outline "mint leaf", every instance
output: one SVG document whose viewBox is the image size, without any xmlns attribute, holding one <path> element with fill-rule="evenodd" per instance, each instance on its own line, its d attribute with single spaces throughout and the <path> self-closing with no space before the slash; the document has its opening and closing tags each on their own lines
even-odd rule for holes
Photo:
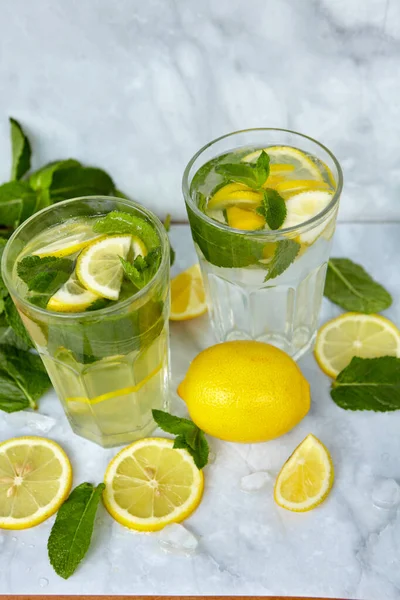
<svg viewBox="0 0 400 600">
<path fill-rule="evenodd" d="M 96 233 L 113 234 L 128 234 L 135 235 L 142 239 L 149 251 L 150 249 L 160 246 L 160 241 L 156 232 L 150 224 L 144 219 L 131 214 L 118 211 L 109 212 L 105 217 L 99 219 L 95 224 L 93 228 Z"/>
<path fill-rule="evenodd" d="M 391 295 L 364 270 L 362 266 L 344 258 L 333 258 L 328 261 L 328 266 L 325 285 L 324 294 L 328 299 L 337 304 L 346 310 L 365 313 L 378 313 L 388 308 L 392 303 Z"/>
<path fill-rule="evenodd" d="M 154 420 L 162 430 L 177 436 L 174 442 L 174 448 L 187 450 L 192 457 L 198 469 L 200 470 L 205 467 L 208 462 L 209 451 L 209 447 L 203 431 L 198 428 L 197 425 L 188 419 L 177 417 L 166 412 L 158 410 L 152 410 Z"/>
<path fill-rule="evenodd" d="M 32 341 L 23 323 L 15 305 L 10 296 L 8 296 L 4 303 L 4 311 L 6 319 L 7 324 L 13 329 L 15 335 L 20 338 L 25 346 L 29 348 L 33 346 Z"/>
<path fill-rule="evenodd" d="M 21 337 L 17 335 L 14 331 L 9 325 L 4 311 L 0 316 L 0 345 L 8 345 L 23 350 L 28 350 L 32 347 L 30 342 L 28 346 Z M 6 299 L 2 299 L 4 303 Z"/>
<path fill-rule="evenodd" d="M 30 167 L 31 149 L 29 141 L 18 121 L 10 117 L 9 120 L 10 121 L 11 137 L 12 155 L 11 180 L 18 180 L 28 171 Z"/>
<path fill-rule="evenodd" d="M 86 554 L 89 548 L 93 531 L 95 518 L 102 492 L 106 488 L 102 482 L 96 487 L 89 483 L 82 483 L 74 489 L 59 510 L 48 540 L 48 553 L 50 562 L 56 573 L 65 579 L 69 578 L 75 571 L 79 564 Z"/>
<path fill-rule="evenodd" d="M 264 280 L 265 282 L 275 278 L 285 271 L 295 259 L 300 249 L 300 244 L 294 240 L 288 239 L 286 240 L 278 241 L 274 255 L 268 265 L 268 272 Z"/>
<path fill-rule="evenodd" d="M 73 166 L 69 167 L 56 169 L 52 174 L 51 183 L 48 189 L 52 202 L 57 202 L 61 200 L 82 196 L 93 195 L 110 195 L 115 189 L 114 183 L 110 176 L 104 171 L 100 169 L 89 167 Z"/>
<path fill-rule="evenodd" d="M 342 408 L 350 410 L 370 410 L 382 412 L 400 409 L 400 358 L 385 356 L 378 358 L 366 359 L 354 357 L 348 366 L 340 372 L 337 378 L 332 384 L 331 395 L 336 404 Z"/>
<path fill-rule="evenodd" d="M 284 200 L 277 191 L 271 188 L 266 188 L 263 195 L 262 205 L 256 209 L 256 212 L 265 217 L 267 223 L 271 230 L 278 230 L 284 222 L 287 214 L 286 204 Z"/>
<path fill-rule="evenodd" d="M 144 258 L 140 255 L 135 258 L 133 264 L 121 257 L 120 260 L 125 274 L 134 285 L 139 289 L 141 289 L 149 283 L 155 275 L 158 270 L 161 260 L 161 248 L 153 248 Z"/>
<path fill-rule="evenodd" d="M 8 294 L 8 290 L 5 284 L 0 271 L 0 298 L 4 298 L 9 295 Z M 1 262 L 3 253 L 7 242 L 4 239 L 0 238 L 0 264 Z"/>
<path fill-rule="evenodd" d="M 263 150 L 262 150 L 256 162 L 256 166 L 257 178 L 260 183 L 259 187 L 261 187 L 267 180 L 269 176 L 270 170 L 270 159 L 268 154 Z"/>
<path fill-rule="evenodd" d="M 36 209 L 37 197 L 35 191 L 31 189 L 28 183 L 24 181 L 13 181 L 0 185 L 0 224 L 9 227 L 14 228 L 34 213 Z"/>
<path fill-rule="evenodd" d="M 88 311 L 92 311 L 99 310 L 105 308 L 113 303 L 114 302 L 110 300 L 105 298 L 98 298 L 85 310 Z"/>
<path fill-rule="evenodd" d="M 67 160 L 54 161 L 47 164 L 31 174 L 29 178 L 29 183 L 33 190 L 47 190 L 51 186 L 53 178 L 54 173 L 58 170 L 74 167 L 80 167 L 81 165 L 77 160 L 71 159 L 65 159 Z"/>
<path fill-rule="evenodd" d="M 7 345 L 0 345 L 0 409 L 9 413 L 21 410 L 25 408 L 37 408 L 36 402 L 50 386 L 50 381 L 39 356 L 23 350 Z"/>
<path fill-rule="evenodd" d="M 220 164 L 215 167 L 215 171 L 231 181 L 241 183 L 255 189 L 261 188 L 268 178 L 270 169 L 269 165 L 270 159 L 266 152 L 262 151 L 255 164 L 233 163 L 228 163 Z"/>
<path fill-rule="evenodd" d="M 46 293 L 51 295 L 57 291 L 68 279 L 72 273 L 74 267 L 74 263 L 71 259 L 48 256 L 40 258 L 39 256 L 28 256 L 21 260 L 17 266 L 17 271 L 18 275 L 27 285 L 29 290 L 41 293 Z"/>
<path fill-rule="evenodd" d="M 170 253 L 170 266 L 174 265 L 176 254 L 171 244 L 170 240 L 169 239 Z M 164 222 L 164 227 L 168 234 L 169 233 L 171 224 L 171 215 L 169 214 L 168 213 Z"/>
</svg>

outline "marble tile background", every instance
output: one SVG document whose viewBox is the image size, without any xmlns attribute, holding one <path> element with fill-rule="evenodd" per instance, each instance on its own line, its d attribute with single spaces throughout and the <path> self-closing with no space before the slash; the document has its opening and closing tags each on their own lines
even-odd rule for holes
<svg viewBox="0 0 400 600">
<path fill-rule="evenodd" d="M 34 144 L 35 166 L 56 158 L 72 156 L 110 170 L 119 187 L 162 215 L 171 210 L 175 219 L 186 219 L 180 188 L 181 174 L 188 159 L 203 143 L 230 131 L 247 127 L 270 126 L 292 128 L 320 139 L 334 151 L 343 165 L 346 182 L 341 211 L 341 220 L 392 220 L 400 217 L 400 165 L 398 150 L 400 136 L 399 67 L 400 41 L 400 0 L 173 0 L 11 0 L 0 0 L 0 180 L 5 180 L 9 170 L 8 114 L 22 120 Z"/>
</svg>

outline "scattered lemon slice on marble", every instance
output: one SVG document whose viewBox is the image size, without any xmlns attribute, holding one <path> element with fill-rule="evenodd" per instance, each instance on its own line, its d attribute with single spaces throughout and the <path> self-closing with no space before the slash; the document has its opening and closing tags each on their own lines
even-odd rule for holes
<svg viewBox="0 0 400 600">
<path fill-rule="evenodd" d="M 333 191 L 318 191 L 314 190 L 299 193 L 292 196 L 286 201 L 287 215 L 282 228 L 296 227 L 300 226 L 309 220 L 321 213 L 328 205 L 331 201 L 333 196 Z M 309 230 L 299 234 L 299 239 L 300 243 L 312 244 L 319 236 L 326 227 L 326 223 L 324 222 L 313 227 Z"/>
<path fill-rule="evenodd" d="M 123 270 L 119 256 L 126 259 L 131 247 L 132 240 L 132 236 L 128 235 L 109 235 L 93 242 L 82 251 L 77 260 L 76 269 L 76 273 L 81 285 L 94 294 L 113 300 L 118 300 L 123 274 Z"/>
<path fill-rule="evenodd" d="M 38 437 L 21 437 L 8 440 L 0 444 L 0 528 L 7 529 L 24 529 L 32 527 L 44 521 L 56 512 L 68 495 L 71 487 L 72 479 L 72 470 L 68 457 L 59 445 L 50 440 Z"/>
<path fill-rule="evenodd" d="M 207 310 L 204 287 L 200 268 L 198 263 L 197 263 L 174 278 L 171 282 L 171 310 L 170 319 L 176 321 L 186 320 L 197 317 L 205 313 Z"/>
<path fill-rule="evenodd" d="M 100 238 L 102 235 L 94 233 L 90 219 L 57 225 L 47 230 L 41 235 L 38 241 L 42 244 L 39 248 L 33 251 L 32 254 L 41 258 L 49 256 L 58 257 L 66 257 L 78 252 L 84 248 L 94 240 Z"/>
<path fill-rule="evenodd" d="M 277 478 L 274 490 L 274 499 L 279 506 L 288 510 L 296 512 L 303 512 L 308 511 L 316 507 L 326 499 L 332 487 L 334 479 L 334 469 L 332 460 L 328 450 L 316 437 L 310 433 L 296 449 L 284 465 Z"/>
<path fill-rule="evenodd" d="M 100 297 L 98 294 L 95 294 L 82 286 L 74 272 L 68 280 L 48 301 L 47 308 L 49 310 L 61 312 L 79 312 L 84 311 Z"/>
<path fill-rule="evenodd" d="M 349 312 L 329 321 L 319 329 L 314 352 L 317 361 L 322 370 L 329 376 L 335 378 L 351 361 L 354 356 L 365 358 L 375 358 L 383 356 L 391 356 L 400 357 L 400 331 L 391 321 L 379 315 L 363 314 Z"/>
<path fill-rule="evenodd" d="M 203 473 L 195 465 L 194 461 L 187 451 L 173 448 L 173 440 L 162 438 L 146 438 L 130 445 L 117 454 L 107 467 L 104 482 L 106 486 L 103 495 L 104 504 L 109 513 L 116 521 L 129 528 L 147 532 L 160 530 L 170 523 L 184 521 L 197 507 L 201 500 L 204 486 Z"/>
</svg>

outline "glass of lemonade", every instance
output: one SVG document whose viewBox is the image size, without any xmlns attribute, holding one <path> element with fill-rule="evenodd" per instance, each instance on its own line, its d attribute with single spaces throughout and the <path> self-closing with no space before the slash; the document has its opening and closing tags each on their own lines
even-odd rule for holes
<svg viewBox="0 0 400 600">
<path fill-rule="evenodd" d="M 123 444 L 148 435 L 155 427 L 151 409 L 167 409 L 169 366 L 168 323 L 169 313 L 169 241 L 164 228 L 156 216 L 136 203 L 109 197 L 84 197 L 61 202 L 44 209 L 23 223 L 10 238 L 3 255 L 2 270 L 4 279 L 22 319 L 42 359 L 74 432 L 105 447 Z"/>
<path fill-rule="evenodd" d="M 291 131 L 279 129 L 253 129 L 228 134 L 206 145 L 191 159 L 183 175 L 183 190 L 191 229 L 203 276 L 212 326 L 218 341 L 253 339 L 273 344 L 297 359 L 311 347 L 315 339 L 328 259 L 330 252 L 342 186 L 342 172 L 338 161 L 326 147 L 309 137 Z"/>
</svg>

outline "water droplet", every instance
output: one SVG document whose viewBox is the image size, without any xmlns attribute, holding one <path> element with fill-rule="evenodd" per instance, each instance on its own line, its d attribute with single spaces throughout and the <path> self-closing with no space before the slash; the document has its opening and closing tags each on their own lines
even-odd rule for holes
<svg viewBox="0 0 400 600">
<path fill-rule="evenodd" d="M 27 574 L 28 573 L 31 571 L 31 567 L 27 567 L 26 570 Z"/>
<path fill-rule="evenodd" d="M 159 544 L 164 551 L 173 554 L 184 556 L 189 556 L 195 552 L 198 545 L 198 541 L 196 537 L 183 526 L 177 523 L 175 523 L 166 526 L 158 535 L 158 540 Z"/>
<path fill-rule="evenodd" d="M 47 578 L 42 577 L 42 578 L 39 579 L 39 583 L 40 587 L 44 588 L 45 586 L 46 588 L 49 582 Z"/>
<path fill-rule="evenodd" d="M 15 541 L 13 542 L 17 541 L 17 538 L 13 536 L 11 539 L 13 540 L 11 541 Z"/>
<path fill-rule="evenodd" d="M 25 542 L 22 541 L 21 544 L 23 546 L 25 546 Z"/>
<path fill-rule="evenodd" d="M 389 453 L 386 452 L 382 454 L 381 457 L 384 462 L 388 462 L 388 461 L 390 457 Z"/>
<path fill-rule="evenodd" d="M 216 452 L 212 449 L 210 449 L 208 459 L 208 464 L 212 464 L 215 463 L 216 459 Z"/>
<path fill-rule="evenodd" d="M 400 500 L 400 487 L 394 479 L 387 478 L 382 478 L 376 482 L 372 494 L 372 500 L 375 506 L 382 509 L 389 509 L 393 508 L 399 504 Z"/>
<path fill-rule="evenodd" d="M 270 475 L 264 471 L 258 471 L 260 472 L 255 472 L 241 478 L 240 483 L 240 487 L 242 491 L 249 492 L 255 492 L 261 490 L 271 479 Z"/>
<path fill-rule="evenodd" d="M 35 548 L 35 545 L 31 544 L 30 543 L 29 548 Z"/>
</svg>

